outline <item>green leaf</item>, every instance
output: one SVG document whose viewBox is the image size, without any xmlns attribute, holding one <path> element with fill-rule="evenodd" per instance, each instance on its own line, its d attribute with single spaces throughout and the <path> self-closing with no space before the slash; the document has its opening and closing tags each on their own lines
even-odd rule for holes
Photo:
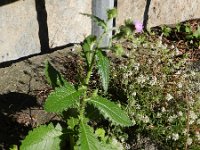
<svg viewBox="0 0 200 150">
<path fill-rule="evenodd" d="M 199 25 L 197 29 L 193 34 L 193 36 L 198 39 L 199 37 L 200 39 L 200 27 Z"/>
<path fill-rule="evenodd" d="M 107 118 L 115 124 L 117 125 L 126 126 L 130 126 L 132 125 L 132 121 L 131 121 L 126 113 L 126 112 L 121 109 L 114 103 L 102 97 L 98 96 L 94 97 L 93 97 L 89 99 L 88 98 L 88 103 L 92 104 L 92 105 L 98 109 L 105 118 Z"/>
<path fill-rule="evenodd" d="M 101 141 L 106 141 L 108 139 L 106 138 L 105 137 L 105 130 L 103 128 L 99 128 L 95 130 L 95 135 L 98 135 L 96 136 L 101 138 Z"/>
<path fill-rule="evenodd" d="M 81 14 L 91 18 L 95 23 L 97 23 L 98 26 L 103 27 L 101 28 L 105 31 L 107 31 L 107 25 L 104 20 L 103 20 L 96 16 L 90 14 L 82 13 Z"/>
<path fill-rule="evenodd" d="M 47 61 L 45 65 L 45 75 L 49 84 L 54 88 L 58 87 L 65 86 L 69 85 L 69 83 L 67 83 L 58 71 Z"/>
<path fill-rule="evenodd" d="M 91 63 L 92 59 L 92 54 L 91 56 L 94 45 L 95 47 L 96 40 L 96 36 L 91 35 L 87 37 L 86 37 L 84 41 L 83 40 L 83 45 L 82 45 L 84 56 L 86 60 L 87 66 L 89 67 Z"/>
<path fill-rule="evenodd" d="M 54 112 L 59 113 L 63 111 L 68 109 L 69 108 L 74 107 L 79 100 L 80 95 L 81 96 L 85 89 L 81 89 L 77 91 L 73 89 L 72 91 L 70 88 L 68 89 L 65 87 L 60 87 L 62 88 L 58 88 L 49 95 L 46 102 L 45 103 L 44 107 L 47 112 Z"/>
<path fill-rule="evenodd" d="M 18 150 L 18 149 L 17 145 L 11 145 L 9 149 L 10 150 Z"/>
<path fill-rule="evenodd" d="M 79 124 L 79 119 L 78 118 L 70 117 L 71 118 L 67 120 L 67 122 L 68 128 L 73 130 L 75 126 Z"/>
<path fill-rule="evenodd" d="M 185 27 L 185 32 L 188 33 L 192 33 L 192 30 L 190 25 L 188 24 L 186 24 Z"/>
<path fill-rule="evenodd" d="M 100 150 L 101 148 L 100 143 L 95 136 L 95 135 L 92 128 L 88 125 L 87 124 L 86 122 L 82 120 L 80 123 L 80 133 L 79 138 L 80 146 L 80 150 Z"/>
<path fill-rule="evenodd" d="M 101 52 L 103 51 L 98 50 L 97 52 L 96 59 L 98 70 L 99 73 L 101 77 L 101 81 L 103 86 L 104 91 L 107 92 L 109 83 L 109 76 L 110 70 L 109 61 L 107 57 Z"/>
<path fill-rule="evenodd" d="M 107 17 L 109 21 L 111 19 L 117 17 L 117 10 L 118 9 L 115 8 L 107 10 Z"/>
<path fill-rule="evenodd" d="M 166 26 L 162 26 L 161 28 L 162 28 L 163 35 L 167 37 L 169 36 L 172 30 L 170 27 Z"/>
<path fill-rule="evenodd" d="M 37 128 L 33 129 L 33 131 L 30 131 L 28 135 L 22 142 L 22 145 L 20 146 L 20 150 L 60 150 L 60 143 L 61 141 L 60 136 L 63 134 L 60 129 L 54 127 L 53 124 L 49 124 L 48 126 L 44 125 L 41 126 Z"/>
<path fill-rule="evenodd" d="M 117 56 L 122 56 L 124 54 L 124 50 L 121 44 L 116 44 L 113 46 L 114 52 L 115 52 Z"/>
</svg>

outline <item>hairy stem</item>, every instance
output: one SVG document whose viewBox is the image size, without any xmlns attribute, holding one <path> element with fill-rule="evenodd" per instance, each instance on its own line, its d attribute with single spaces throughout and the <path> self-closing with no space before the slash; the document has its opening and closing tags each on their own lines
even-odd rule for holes
<svg viewBox="0 0 200 150">
<path fill-rule="evenodd" d="M 92 61 L 87 71 L 87 73 L 84 83 L 84 87 L 85 85 L 86 89 L 83 95 L 83 97 L 80 102 L 80 118 L 83 119 L 84 117 L 85 109 L 86 105 L 86 101 L 85 101 L 87 97 L 87 93 L 90 80 L 92 74 L 95 61 L 95 57 L 96 53 L 95 50 L 92 56 Z"/>
<path fill-rule="evenodd" d="M 84 85 L 86 88 L 86 89 L 80 102 L 80 119 L 83 119 L 84 117 L 86 104 L 87 94 L 89 84 L 91 76 L 93 72 L 93 70 L 95 63 L 96 52 L 99 48 L 104 36 L 105 36 L 107 32 L 105 30 L 101 35 L 96 43 L 96 47 L 92 50 L 90 51 L 93 51 L 92 56 L 92 60 L 90 65 L 87 71 L 87 73 L 86 77 L 84 81 Z"/>
</svg>

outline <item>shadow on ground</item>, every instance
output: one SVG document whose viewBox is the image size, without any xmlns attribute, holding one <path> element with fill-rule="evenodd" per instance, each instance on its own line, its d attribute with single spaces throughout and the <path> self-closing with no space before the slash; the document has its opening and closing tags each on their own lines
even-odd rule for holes
<svg viewBox="0 0 200 150">
<path fill-rule="evenodd" d="M 0 95 L 0 149 L 4 150 L 8 150 L 10 146 L 14 144 L 19 145 L 21 141 L 31 128 L 31 126 L 29 125 L 22 124 L 18 123 L 14 116 L 15 116 L 16 113 L 20 112 L 24 109 L 30 108 L 31 107 L 38 106 L 37 102 L 35 97 L 25 94 L 21 93 L 11 92 L 11 93 Z"/>
</svg>

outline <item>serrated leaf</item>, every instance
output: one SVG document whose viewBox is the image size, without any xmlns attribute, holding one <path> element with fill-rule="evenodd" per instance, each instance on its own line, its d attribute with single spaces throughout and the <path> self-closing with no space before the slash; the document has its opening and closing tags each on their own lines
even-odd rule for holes
<svg viewBox="0 0 200 150">
<path fill-rule="evenodd" d="M 107 118 L 115 124 L 117 125 L 126 126 L 130 126 L 132 125 L 132 121 L 131 121 L 126 113 L 126 112 L 121 109 L 114 103 L 102 97 L 98 96 L 94 97 L 93 97 L 89 99 L 88 98 L 88 103 L 92 104 L 92 105 L 98 109 L 105 118 Z"/>
<path fill-rule="evenodd" d="M 65 81 L 65 80 L 57 70 L 47 61 L 45 65 L 45 75 L 49 84 L 54 88 L 63 86 L 67 86 L 70 84 Z"/>
<path fill-rule="evenodd" d="M 54 112 L 59 113 L 72 107 L 78 102 L 80 97 L 84 91 L 84 89 L 81 89 L 77 91 L 75 90 L 70 90 L 65 87 L 60 87 L 62 88 L 58 88 L 49 95 L 45 103 L 44 107 L 47 112 Z"/>
<path fill-rule="evenodd" d="M 44 125 L 42 125 L 39 127 L 32 130 L 34 131 L 30 131 L 27 137 L 22 141 L 22 145 L 20 146 L 20 150 L 60 150 L 60 144 L 61 140 L 60 137 L 63 133 L 59 130 L 55 128 L 54 128 L 53 124 L 49 124 L 48 126 Z"/>
<path fill-rule="evenodd" d="M 104 20 L 103 20 L 96 16 L 90 14 L 82 13 L 81 14 L 91 18 L 95 23 L 97 23 L 98 26 L 102 27 L 102 28 L 105 32 L 107 29 L 107 25 Z"/>
<path fill-rule="evenodd" d="M 107 10 L 107 17 L 109 21 L 111 19 L 117 17 L 117 10 L 118 9 L 115 8 Z"/>
<path fill-rule="evenodd" d="M 83 40 L 83 45 L 82 45 L 84 56 L 86 60 L 87 66 L 89 67 L 91 63 L 92 59 L 92 54 L 91 56 L 92 52 L 92 51 L 96 41 L 96 36 L 91 35 L 87 37 L 86 37 L 84 41 Z"/>
<path fill-rule="evenodd" d="M 86 125 L 88 124 L 84 122 L 86 121 L 81 121 L 80 124 L 80 133 L 79 138 L 80 146 L 80 150 L 100 150 L 101 148 L 100 144 L 99 142 L 95 136 L 95 135 L 92 128 L 88 125 Z"/>
<path fill-rule="evenodd" d="M 109 78 L 110 70 L 109 61 L 107 57 L 101 52 L 103 51 L 98 50 L 97 53 L 96 57 L 96 61 L 98 69 L 99 75 L 100 73 L 101 80 L 103 87 L 104 91 L 107 92 L 109 83 L 109 80 L 110 76 Z"/>
</svg>

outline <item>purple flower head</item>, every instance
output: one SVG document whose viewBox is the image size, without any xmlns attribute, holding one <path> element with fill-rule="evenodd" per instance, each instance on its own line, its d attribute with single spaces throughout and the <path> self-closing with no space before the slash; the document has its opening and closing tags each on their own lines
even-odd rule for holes
<svg viewBox="0 0 200 150">
<path fill-rule="evenodd" d="M 136 20 L 132 23 L 136 26 L 135 27 L 136 33 L 138 33 L 142 32 L 143 28 L 143 25 L 140 21 Z"/>
</svg>

